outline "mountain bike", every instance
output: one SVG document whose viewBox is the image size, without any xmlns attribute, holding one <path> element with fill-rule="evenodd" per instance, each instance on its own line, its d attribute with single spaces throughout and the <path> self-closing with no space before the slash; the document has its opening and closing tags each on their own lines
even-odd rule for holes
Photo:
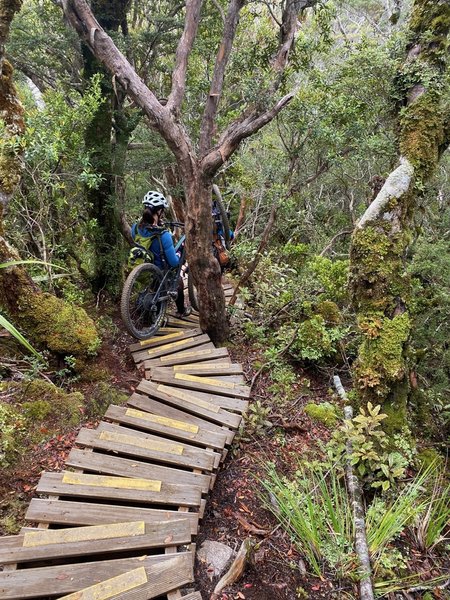
<svg viewBox="0 0 450 600">
<path fill-rule="evenodd" d="M 169 301 L 177 297 L 179 277 L 186 262 L 185 251 L 185 236 L 183 235 L 175 246 L 175 250 L 180 256 L 179 264 L 176 268 L 169 267 L 162 255 L 164 267 L 163 271 L 157 267 L 144 255 L 145 262 L 135 267 L 128 276 L 124 285 L 121 298 L 121 316 L 128 332 L 134 337 L 140 340 L 146 339 L 155 335 L 159 328 L 163 325 Z M 170 222 L 165 225 L 183 228 L 184 224 L 176 222 Z"/>
</svg>

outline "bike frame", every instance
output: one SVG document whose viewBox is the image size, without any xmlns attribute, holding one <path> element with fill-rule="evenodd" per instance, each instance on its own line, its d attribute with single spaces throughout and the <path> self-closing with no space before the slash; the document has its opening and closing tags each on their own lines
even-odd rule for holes
<svg viewBox="0 0 450 600">
<path fill-rule="evenodd" d="M 152 304 L 154 307 L 158 302 L 167 301 L 172 297 L 171 293 L 175 294 L 178 287 L 178 280 L 181 274 L 181 270 L 185 262 L 185 235 L 183 234 L 175 246 L 175 252 L 181 251 L 179 265 L 175 268 L 168 267 L 163 251 L 161 255 L 164 267 L 163 272 L 164 273 L 163 278 L 153 299 Z M 181 227 L 184 225 L 180 223 L 167 223 L 170 225 Z M 173 281 L 172 285 L 167 286 L 167 282 L 173 275 Z"/>
</svg>

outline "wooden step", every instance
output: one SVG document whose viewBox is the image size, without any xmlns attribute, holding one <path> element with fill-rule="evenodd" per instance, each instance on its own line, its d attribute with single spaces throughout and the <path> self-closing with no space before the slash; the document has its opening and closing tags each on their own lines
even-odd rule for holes
<svg viewBox="0 0 450 600">
<path fill-rule="evenodd" d="M 212 343 L 207 343 L 187 351 L 182 351 L 166 356 L 151 360 L 149 359 L 144 361 L 144 367 L 146 370 L 152 368 L 152 367 L 180 365 L 188 363 L 195 363 L 228 358 L 228 350 L 225 348 L 215 348 Z"/>
<path fill-rule="evenodd" d="M 217 407 L 214 409 L 215 413 L 218 407 L 225 410 L 241 413 L 246 412 L 248 405 L 248 401 L 242 399 L 216 394 L 184 389 L 164 384 L 158 384 L 158 382 L 151 382 L 161 390 L 163 390 L 168 394 L 177 398 L 182 399 L 187 397 L 196 399 L 201 405 L 202 403 L 207 405 Z M 137 389 L 139 389 L 140 383 Z"/>
<path fill-rule="evenodd" d="M 190 552 L 186 552 L 175 555 L 142 556 L 133 558 L 88 562 L 79 564 L 61 565 L 0 572 L 0 599 L 5 600 L 24 600 L 72 593 L 97 584 L 103 581 L 139 568 L 145 568 L 152 595 L 148 598 L 153 598 L 167 591 L 167 581 L 171 589 L 175 589 L 193 581 L 192 564 L 192 556 Z M 163 586 L 158 581 L 164 581 Z"/>
<path fill-rule="evenodd" d="M 185 350 L 199 346 L 205 343 L 210 343 L 209 335 L 203 334 L 196 336 L 171 342 L 155 348 L 146 349 L 133 353 L 133 358 L 137 364 L 138 363 L 150 359 L 155 359 L 164 356 L 169 355 L 182 350 Z"/>
<path fill-rule="evenodd" d="M 162 336 L 154 337 L 135 343 L 129 346 L 130 352 L 142 351 L 144 349 L 148 348 L 155 347 L 183 339 L 191 337 L 195 337 L 202 334 L 202 330 L 198 328 L 194 329 L 184 330 L 179 330 Z"/>
<path fill-rule="evenodd" d="M 180 466 L 190 467 L 196 470 L 202 470 L 208 472 L 216 469 L 219 463 L 220 453 L 215 451 L 210 448 L 201 448 L 189 444 L 171 440 L 142 431 L 125 427 L 117 424 L 102 421 L 98 424 L 97 431 L 104 432 L 116 436 L 116 435 L 132 437 L 138 446 L 150 444 L 167 444 L 169 447 L 182 448 L 182 452 L 177 454 L 178 460 L 180 456 L 185 459 L 188 464 Z M 212 468 L 209 467 L 212 459 Z"/>
<path fill-rule="evenodd" d="M 78 473 L 64 471 L 60 473 L 43 472 L 37 487 L 37 492 L 50 495 L 63 496 L 126 502 L 130 504 L 155 504 L 159 506 L 170 505 L 192 507 L 199 507 L 201 502 L 201 489 L 197 487 L 168 484 L 162 481 Z"/>
<path fill-rule="evenodd" d="M 211 451 L 187 446 L 178 442 L 174 442 L 148 434 L 143 434 L 139 432 L 105 423 L 101 423 L 96 430 L 86 429 L 81 429 L 76 440 L 77 445 L 85 447 L 91 447 L 128 456 L 138 457 L 142 459 L 155 461 L 162 464 L 168 464 L 177 467 L 187 467 L 209 471 L 214 469 L 215 457 Z"/>
<path fill-rule="evenodd" d="M 206 429 L 214 433 L 220 434 L 225 433 L 226 437 L 226 443 L 231 445 L 235 432 L 229 429 L 201 418 L 159 401 L 146 395 L 134 393 L 128 400 L 128 405 L 136 408 L 140 410 L 163 415 L 172 418 L 181 420 L 198 425 L 203 429 Z"/>
<path fill-rule="evenodd" d="M 193 392 L 148 381 L 142 380 L 137 389 L 139 392 L 160 400 L 164 402 L 182 409 L 193 414 L 200 416 L 206 419 L 234 429 L 239 427 L 241 420 L 241 416 L 227 411 L 223 409 L 218 405 L 205 401 L 197 396 Z"/>
<path fill-rule="evenodd" d="M 0 539 L 0 564 L 20 563 L 92 555 L 102 555 L 111 552 L 122 552 L 135 550 L 137 554 L 146 549 L 159 548 L 191 543 L 191 535 L 189 521 L 181 519 L 182 513 L 180 513 L 180 520 L 149 523 L 142 521 L 123 522 L 82 527 L 72 527 L 68 529 L 54 529 L 36 530 L 13 536 L 7 536 Z"/>
<path fill-rule="evenodd" d="M 232 381 L 225 381 L 215 378 L 204 377 L 196 375 L 192 375 L 181 372 L 168 373 L 166 369 L 152 369 L 151 373 L 152 381 L 163 383 L 169 385 L 201 392 L 210 392 L 224 396 L 228 396 L 242 398 L 250 398 L 250 387 L 243 384 Z"/>
<path fill-rule="evenodd" d="M 181 319 L 173 316 L 168 316 L 167 325 L 171 327 L 188 328 L 192 328 L 193 324 L 195 324 L 195 320 L 194 323 L 189 317 Z"/>
<path fill-rule="evenodd" d="M 67 525 L 94 525 L 112 523 L 130 520 L 142 520 L 148 523 L 163 520 L 177 521 L 180 517 L 189 521 L 191 535 L 196 535 L 198 527 L 198 521 L 199 517 L 197 512 L 181 512 L 174 510 L 169 510 L 105 504 L 73 501 L 58 499 L 49 499 L 33 498 L 30 504 L 25 517 L 27 521 L 46 524 Z"/>
<path fill-rule="evenodd" d="M 174 373 L 180 372 L 192 375 L 212 376 L 229 375 L 243 375 L 243 370 L 242 365 L 238 363 L 231 363 L 227 361 L 218 360 L 218 361 L 202 363 L 198 364 L 192 363 L 181 365 L 176 365 L 169 367 L 160 367 L 169 370 Z"/>
<path fill-rule="evenodd" d="M 121 457 L 114 454 L 106 454 L 88 449 L 73 448 L 70 453 L 66 461 L 66 466 L 82 469 L 87 472 L 92 472 L 102 474 L 164 481 L 167 484 L 175 484 L 175 485 L 200 487 L 203 494 L 207 494 L 210 487 L 211 477 L 209 474 L 196 473 L 171 467 L 143 462 L 133 459 Z"/>
<path fill-rule="evenodd" d="M 204 429 L 200 429 L 199 425 L 195 425 L 184 420 L 180 420 L 139 410 L 131 407 L 126 407 L 110 405 L 105 415 L 105 418 L 122 425 L 129 425 L 147 431 L 160 434 L 162 436 L 191 443 L 197 445 L 222 450 L 226 443 L 226 433 L 217 434 Z"/>
</svg>

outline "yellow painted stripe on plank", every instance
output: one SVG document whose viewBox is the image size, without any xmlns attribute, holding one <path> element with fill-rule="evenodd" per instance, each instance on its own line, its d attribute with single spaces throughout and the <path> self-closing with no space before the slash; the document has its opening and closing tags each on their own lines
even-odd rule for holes
<svg viewBox="0 0 450 600">
<path fill-rule="evenodd" d="M 99 438 L 102 440 L 126 444 L 145 449 L 167 453 L 169 454 L 182 455 L 184 450 L 183 446 L 166 442 L 142 438 L 137 436 L 130 436 L 125 434 L 121 434 L 113 432 L 104 431 L 100 433 Z"/>
<path fill-rule="evenodd" d="M 109 476 L 103 476 L 79 473 L 65 472 L 61 482 L 72 485 L 81 485 L 99 487 L 140 490 L 149 491 L 160 492 L 162 481 L 137 478 L 129 478 Z"/>
<path fill-rule="evenodd" d="M 163 385 L 158 385 L 157 390 L 163 392 L 176 398 L 181 399 L 187 402 L 206 409 L 214 413 L 218 413 L 221 407 L 200 399 L 196 398 L 186 393 L 180 389 Z"/>
<path fill-rule="evenodd" d="M 131 522 L 110 524 L 82 527 L 54 530 L 45 530 L 37 532 L 28 532 L 24 534 L 23 547 L 31 547 L 44 546 L 52 544 L 61 544 L 88 541 L 95 541 L 116 538 L 145 535 L 145 521 L 137 521 Z"/>
<path fill-rule="evenodd" d="M 126 411 L 126 415 L 132 417 L 154 423 L 164 425 L 168 427 L 195 434 L 199 432 L 199 427 L 196 425 L 194 425 L 159 415 L 156 415 L 130 408 L 129 407 Z"/>
<path fill-rule="evenodd" d="M 180 337 L 180 335 L 183 335 L 183 332 L 175 332 L 177 333 L 173 333 L 166 335 L 157 337 L 149 338 L 151 339 L 141 341 L 140 344 L 141 346 L 145 346 L 151 343 L 157 342 L 162 344 L 159 345 L 165 344 L 164 343 L 164 341 L 167 340 L 175 338 Z"/>
<path fill-rule="evenodd" d="M 169 343 L 154 349 L 150 350 L 147 351 L 149 356 L 150 356 L 159 352 L 163 349 L 163 350 L 175 348 L 195 338 L 186 338 L 175 342 Z"/>
<path fill-rule="evenodd" d="M 178 372 L 174 375 L 177 380 L 187 381 L 209 385 L 217 387 L 221 387 L 229 389 L 235 389 L 235 383 L 209 378 L 198 376 L 181 373 Z"/>
<path fill-rule="evenodd" d="M 191 370 L 206 370 L 204 371 L 213 370 L 219 370 L 224 369 L 225 366 L 227 368 L 231 365 L 228 363 L 218 364 L 212 363 L 214 364 L 202 364 L 198 365 L 194 364 L 181 365 L 177 365 L 172 368 L 176 372 Z"/>
<path fill-rule="evenodd" d="M 192 351 L 188 352 L 184 352 L 178 356 L 180 357 L 178 358 L 195 357 L 210 355 L 211 354 L 213 350 L 211 349 L 206 349 L 204 350 Z M 173 360 L 174 356 L 166 356 L 159 359 L 163 362 L 166 361 Z"/>
<path fill-rule="evenodd" d="M 144 567 L 140 567 L 114 577 L 79 591 L 61 597 L 60 600 L 107 600 L 121 594 L 136 588 L 148 582 L 148 578 Z"/>
</svg>

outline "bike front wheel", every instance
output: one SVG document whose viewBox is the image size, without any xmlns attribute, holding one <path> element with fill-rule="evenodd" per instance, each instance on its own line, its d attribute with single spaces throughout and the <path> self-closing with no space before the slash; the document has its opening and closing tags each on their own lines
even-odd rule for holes
<svg viewBox="0 0 450 600">
<path fill-rule="evenodd" d="M 124 285 L 121 298 L 121 316 L 127 331 L 135 338 L 141 340 L 146 339 L 154 335 L 162 325 L 165 315 L 168 302 L 167 298 L 163 300 L 156 298 L 160 293 L 160 286 L 163 279 L 163 273 L 154 265 L 147 262 L 134 268 L 127 278 Z"/>
</svg>

